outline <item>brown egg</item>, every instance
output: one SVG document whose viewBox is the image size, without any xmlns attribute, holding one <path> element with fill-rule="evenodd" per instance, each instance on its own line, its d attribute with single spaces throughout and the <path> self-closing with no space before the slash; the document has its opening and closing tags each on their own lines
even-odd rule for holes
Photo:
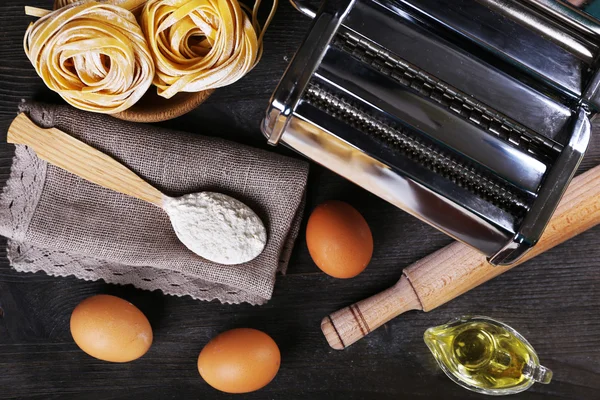
<svg viewBox="0 0 600 400">
<path fill-rule="evenodd" d="M 277 374 L 280 364 L 280 352 L 278 346 L 270 336 L 258 330 L 246 328 L 240 328 L 224 332 L 212 339 L 202 350 L 198 359 L 198 370 L 203 379 L 214 388 L 227 393 L 246 393 L 258 390 L 267 385 Z"/>
<path fill-rule="evenodd" d="M 331 276 L 338 278 L 351 278 L 361 273 L 367 266 L 371 259 L 373 251 L 373 240 L 370 228 L 365 220 L 357 210 L 348 204 L 340 201 L 328 201 L 315 208 L 308 221 L 306 233 L 307 246 L 312 259 L 321 270 Z"/>
<path fill-rule="evenodd" d="M 143 356 L 151 346 L 153 339 L 153 333 L 149 322 L 145 315 L 134 305 L 118 297 L 107 295 L 96 295 L 81 302 L 73 311 L 70 321 L 70 330 L 76 344 L 87 354 L 101 360 L 113 362 L 128 362 Z"/>
</svg>

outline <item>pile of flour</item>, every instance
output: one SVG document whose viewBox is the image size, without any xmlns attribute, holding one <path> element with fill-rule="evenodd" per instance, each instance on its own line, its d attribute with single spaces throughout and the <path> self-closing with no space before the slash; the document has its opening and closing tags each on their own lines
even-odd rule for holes
<svg viewBox="0 0 600 400">
<path fill-rule="evenodd" d="M 177 198 L 166 198 L 163 207 L 169 216 L 175 231 L 180 241 L 193 252 L 208 260 L 218 263 L 228 265 L 244 263 L 253 259 L 259 255 L 265 247 L 267 239 L 266 229 L 258 216 L 245 204 L 229 196 L 220 193 L 208 192 L 202 192 L 185 195 Z"/>
</svg>

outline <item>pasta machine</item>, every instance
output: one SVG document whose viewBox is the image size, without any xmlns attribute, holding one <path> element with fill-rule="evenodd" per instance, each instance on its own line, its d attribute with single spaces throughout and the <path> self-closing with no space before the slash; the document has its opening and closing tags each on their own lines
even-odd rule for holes
<svg viewBox="0 0 600 400">
<path fill-rule="evenodd" d="M 514 263 L 538 241 L 581 160 L 590 140 L 592 118 L 600 107 L 600 76 L 599 69 L 600 23 L 593 15 L 600 10 L 600 1 L 514 0 L 324 0 L 318 10 L 301 0 L 292 0 L 294 7 L 312 19 L 312 25 L 272 96 L 261 127 L 270 144 L 282 143 L 486 255 L 490 263 L 501 266 Z"/>
</svg>

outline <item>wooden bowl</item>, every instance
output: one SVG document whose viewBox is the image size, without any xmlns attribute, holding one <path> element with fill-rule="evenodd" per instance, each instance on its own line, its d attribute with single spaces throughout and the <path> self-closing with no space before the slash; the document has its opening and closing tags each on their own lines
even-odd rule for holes
<svg viewBox="0 0 600 400">
<path fill-rule="evenodd" d="M 112 116 L 123 120 L 146 123 L 166 121 L 180 116 L 192 110 L 204 102 L 215 89 L 192 93 L 180 92 L 168 100 L 157 95 L 155 86 L 151 86 L 146 93 L 138 102 L 128 109 L 119 113 L 112 114 Z"/>
<path fill-rule="evenodd" d="M 168 100 L 157 95 L 156 91 L 156 87 L 152 85 L 140 100 L 127 110 L 111 115 L 119 119 L 135 122 L 147 123 L 164 121 L 178 117 L 192 110 L 204 102 L 215 89 L 192 93 L 180 92 Z M 55 10 L 62 7 L 79 0 L 55 0 L 54 5 Z"/>
</svg>

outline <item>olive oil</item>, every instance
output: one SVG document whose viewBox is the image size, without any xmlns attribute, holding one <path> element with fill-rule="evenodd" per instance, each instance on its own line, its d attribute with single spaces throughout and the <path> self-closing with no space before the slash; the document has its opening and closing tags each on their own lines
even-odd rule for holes
<svg viewBox="0 0 600 400">
<path fill-rule="evenodd" d="M 425 332 L 424 339 L 440 366 L 449 377 L 462 386 L 481 393 L 501 395 L 520 392 L 527 389 L 535 382 L 549 383 L 552 375 L 551 371 L 541 366 L 536 353 L 529 343 L 516 331 L 504 324 L 486 317 L 462 317 L 447 324 L 431 328 Z"/>
</svg>

